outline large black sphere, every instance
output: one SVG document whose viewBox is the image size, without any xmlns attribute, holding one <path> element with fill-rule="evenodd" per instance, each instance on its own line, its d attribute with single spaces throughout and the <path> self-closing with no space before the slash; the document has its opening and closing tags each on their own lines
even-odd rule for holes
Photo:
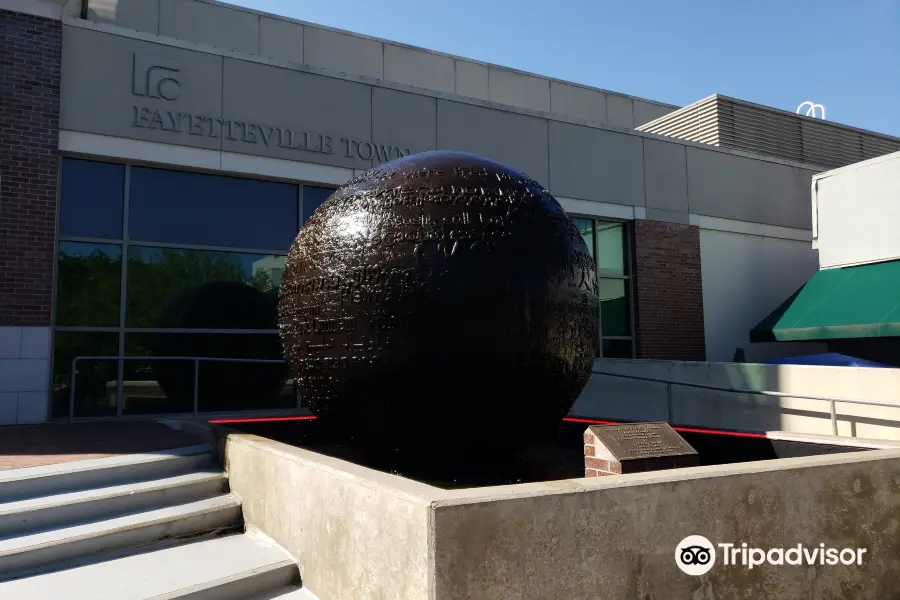
<svg viewBox="0 0 900 600">
<path fill-rule="evenodd" d="M 489 443 L 515 444 L 519 434 L 553 430 L 568 410 L 588 379 L 598 337 L 598 291 L 594 262 L 577 228 L 554 198 L 530 177 L 488 159 L 461 152 L 427 152 L 393 161 L 361 175 L 337 190 L 303 226 L 288 256 L 279 299 L 279 325 L 286 354 L 306 402 L 317 415 L 353 439 L 394 447 L 427 443 L 451 453 Z"/>
</svg>

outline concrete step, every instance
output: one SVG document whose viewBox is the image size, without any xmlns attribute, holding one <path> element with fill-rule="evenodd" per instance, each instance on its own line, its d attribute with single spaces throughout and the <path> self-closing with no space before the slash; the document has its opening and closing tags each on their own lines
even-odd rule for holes
<svg viewBox="0 0 900 600">
<path fill-rule="evenodd" d="M 244 600 L 265 596 L 270 590 L 296 589 L 299 576 L 297 566 L 285 552 L 271 543 L 246 535 L 236 535 L 185 545 L 0 584 L 0 598 L 36 600 L 57 600 L 63 597 L 70 600 Z M 314 600 L 312 596 L 281 596 L 279 600 Z"/>
<path fill-rule="evenodd" d="M 0 540 L 0 580 L 16 578 L 147 551 L 183 542 L 187 538 L 218 535 L 234 530 L 243 524 L 240 503 L 234 495 L 229 494 L 194 502 L 58 529 Z"/>
<path fill-rule="evenodd" d="M 0 503 L 49 495 L 170 477 L 213 467 L 217 461 L 217 453 L 212 446 L 206 444 L 154 452 L 76 461 L 44 466 L 0 471 Z"/>
<path fill-rule="evenodd" d="M 295 586 L 291 586 L 274 591 L 242 599 L 244 600 L 319 600 L 318 597 L 311 593 L 308 589 Z"/>
<path fill-rule="evenodd" d="M 227 491 L 227 477 L 222 471 L 201 471 L 172 477 L 33 498 L 0 504 L 0 538 L 59 527 L 76 525 L 94 520 L 107 519 L 132 513 L 174 506 L 217 496 Z"/>
</svg>

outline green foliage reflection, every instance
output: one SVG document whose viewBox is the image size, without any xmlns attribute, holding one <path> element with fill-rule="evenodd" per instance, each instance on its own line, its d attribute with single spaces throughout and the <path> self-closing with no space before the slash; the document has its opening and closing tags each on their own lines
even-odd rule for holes
<svg viewBox="0 0 900 600">
<path fill-rule="evenodd" d="M 276 289 L 277 285 L 270 273 L 273 269 L 258 268 L 263 263 L 283 263 L 283 257 L 197 250 L 139 247 L 129 247 L 128 254 L 126 321 L 127 327 L 158 327 L 161 311 L 169 301 L 190 289 L 211 282 L 237 282 L 246 283 L 264 292 Z"/>
<path fill-rule="evenodd" d="M 57 306 L 56 323 L 61 326 L 118 326 L 121 278 L 121 247 L 116 245 L 108 245 L 68 242 L 62 242 L 59 249 Z"/>
</svg>

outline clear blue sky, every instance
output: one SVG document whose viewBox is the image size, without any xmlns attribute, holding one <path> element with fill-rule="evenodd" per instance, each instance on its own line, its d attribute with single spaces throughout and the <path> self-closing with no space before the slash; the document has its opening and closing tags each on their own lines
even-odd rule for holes
<svg viewBox="0 0 900 600">
<path fill-rule="evenodd" d="M 828 120 L 900 136 L 900 0 L 505 0 L 226 0 L 247 7 L 659 101 L 685 105 L 715 92 L 792 111 L 805 99 L 826 105 Z"/>
</svg>

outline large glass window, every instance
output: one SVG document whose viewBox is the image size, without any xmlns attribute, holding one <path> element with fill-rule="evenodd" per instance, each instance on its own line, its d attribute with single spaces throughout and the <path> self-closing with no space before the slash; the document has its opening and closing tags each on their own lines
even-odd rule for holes
<svg viewBox="0 0 900 600">
<path fill-rule="evenodd" d="M 275 295 L 281 280 L 285 259 L 284 255 L 274 255 L 138 246 L 129 246 L 127 259 L 128 281 L 126 300 L 126 327 L 187 327 L 170 322 L 178 317 L 171 312 L 178 309 L 175 304 L 186 300 L 196 290 L 214 282 L 233 282 L 243 284 L 264 294 Z M 198 317 L 204 318 L 213 328 L 247 328 L 247 324 L 257 324 L 259 328 L 274 329 L 276 323 L 261 324 L 255 315 L 235 311 L 229 315 L 201 311 Z M 223 305 L 228 306 L 228 299 L 223 299 Z M 238 286 L 225 289 L 243 289 Z"/>
<path fill-rule="evenodd" d="M 255 410 L 297 406 L 297 398 L 287 373 L 276 325 L 277 298 L 287 252 L 304 220 L 332 193 L 333 189 L 65 158 L 63 162 L 60 204 L 60 240 L 58 249 L 52 415 L 66 419 L 73 407 L 75 418 L 123 415 L 191 413 L 196 389 L 200 412 Z M 142 357 L 129 360 L 105 360 L 115 356 Z M 275 362 L 239 362 L 233 359 Z"/>
<path fill-rule="evenodd" d="M 59 245 L 58 258 L 56 321 L 57 325 L 74 326 L 117 327 L 120 319 L 121 273 L 122 246 L 118 245 L 62 241 Z"/>
<path fill-rule="evenodd" d="M 70 402 L 74 408 L 74 414 L 79 417 L 112 416 L 116 415 L 117 371 L 117 361 L 96 359 L 92 357 L 114 357 L 119 355 L 119 337 L 117 333 L 107 332 L 58 331 L 55 333 L 54 362 L 52 385 L 52 416 L 57 417 L 69 416 Z M 75 376 L 73 381 L 73 361 L 78 357 L 82 357 L 74 364 Z M 73 397 L 73 383 L 75 392 Z"/>
<path fill-rule="evenodd" d="M 577 217 L 572 219 L 578 228 L 592 258 L 595 258 L 594 221 L 590 219 L 580 218 Z"/>
<path fill-rule="evenodd" d="M 624 279 L 618 279 L 600 278 L 598 283 L 601 307 L 601 334 L 605 337 L 631 337 L 630 298 L 628 281 Z"/>
<path fill-rule="evenodd" d="M 75 159 L 67 159 L 63 162 L 61 177 L 61 194 L 67 201 L 60 206 L 59 231 L 61 236 L 89 238 L 122 239 L 122 223 L 124 200 L 125 165 Z"/>
<path fill-rule="evenodd" d="M 303 203 L 302 222 L 306 223 L 315 211 L 334 191 L 333 189 L 309 186 L 304 186 L 303 191 Z"/>
<path fill-rule="evenodd" d="M 287 251 L 297 233 L 299 206 L 298 185 L 132 166 L 130 173 L 129 200 L 129 238 L 135 241 L 236 248 Z"/>
<path fill-rule="evenodd" d="M 283 363 L 259 362 L 232 362 L 228 359 L 250 359 L 256 361 L 282 360 L 282 350 L 278 333 L 159 333 L 128 333 L 125 338 L 126 355 L 131 356 L 166 357 L 166 360 L 126 361 L 123 395 L 123 415 L 191 412 L 196 391 L 199 412 L 217 412 L 287 408 L 296 407 L 297 401 L 287 375 L 287 365 Z M 181 359 L 182 356 L 203 357 L 202 361 Z"/>
<path fill-rule="evenodd" d="M 627 274 L 627 256 L 625 242 L 624 223 L 595 221 L 598 272 L 602 275 L 614 276 L 622 276 Z"/>
<path fill-rule="evenodd" d="M 572 217 L 586 243 L 597 266 L 600 301 L 600 322 L 598 326 L 598 334 L 600 338 L 600 356 L 604 358 L 632 358 L 634 354 L 632 319 L 633 312 L 632 301 L 630 258 L 627 224 L 577 217 Z"/>
</svg>

